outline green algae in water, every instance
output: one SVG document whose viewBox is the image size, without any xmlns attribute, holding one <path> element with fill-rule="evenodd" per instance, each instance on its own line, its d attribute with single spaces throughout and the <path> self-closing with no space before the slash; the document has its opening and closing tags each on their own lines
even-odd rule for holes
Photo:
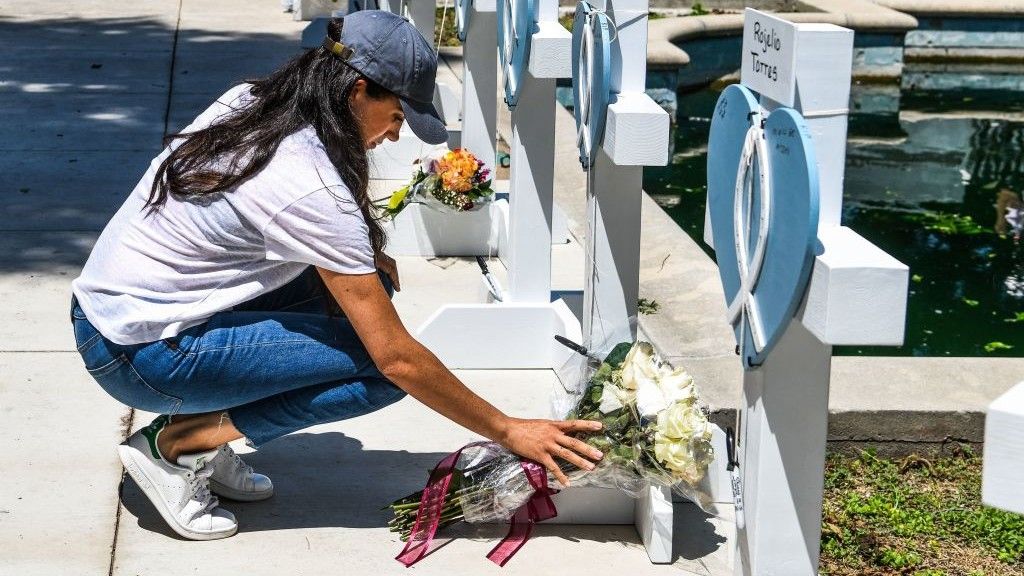
<svg viewBox="0 0 1024 576">
<path fill-rule="evenodd" d="M 1024 118 L 1019 94 L 902 93 L 900 113 L 852 113 L 850 120 L 842 222 L 911 268 L 906 334 L 903 347 L 835 347 L 837 355 L 964 356 L 1024 356 L 1024 240 L 1015 241 L 1011 232 L 996 230 L 998 195 L 1005 190 L 1019 197 L 1024 190 Z M 644 169 L 644 188 L 713 259 L 715 255 L 703 242 L 706 183 L 706 147 L 712 110 L 720 92 L 709 89 L 680 96 L 671 165 Z"/>
</svg>

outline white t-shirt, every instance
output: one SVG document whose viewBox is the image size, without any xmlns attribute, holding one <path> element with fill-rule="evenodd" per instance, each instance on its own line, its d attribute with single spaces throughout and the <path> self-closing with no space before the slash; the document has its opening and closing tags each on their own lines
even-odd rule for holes
<svg viewBox="0 0 1024 576">
<path fill-rule="evenodd" d="M 184 329 L 207 321 L 213 314 L 275 289 L 295 278 L 310 264 L 346 274 L 364 274 L 376 271 L 367 225 L 349 189 L 343 183 L 311 125 L 285 138 L 265 168 L 229 192 L 205 197 L 202 201 L 184 201 L 171 197 L 157 211 L 148 215 L 144 206 L 159 165 L 171 151 L 167 148 L 159 155 L 100 236 L 80 276 L 71 285 L 87 318 L 104 336 L 118 344 L 137 344 L 174 336 Z M 245 103 L 250 97 L 248 84 L 233 87 L 184 130 L 191 131 L 210 125 L 217 117 Z"/>
</svg>

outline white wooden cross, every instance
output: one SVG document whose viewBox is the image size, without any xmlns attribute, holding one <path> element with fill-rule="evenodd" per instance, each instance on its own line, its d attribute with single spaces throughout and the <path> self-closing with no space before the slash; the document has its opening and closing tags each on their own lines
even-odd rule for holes
<svg viewBox="0 0 1024 576">
<path fill-rule="evenodd" d="M 646 62 L 648 0 L 607 1 L 597 0 L 578 8 L 576 27 L 602 25 L 597 21 L 580 19 L 584 9 L 596 17 L 603 13 L 608 19 L 609 71 L 602 70 L 603 48 L 596 46 L 591 29 L 573 29 L 582 36 L 576 82 L 580 86 L 578 108 L 584 125 L 581 138 L 590 143 L 581 154 L 594 159 L 589 165 L 587 195 L 586 272 L 584 288 L 583 326 L 584 345 L 600 357 L 621 341 L 635 341 L 639 279 L 641 206 L 643 166 L 667 164 L 670 120 L 667 113 L 645 94 L 646 66 L 634 64 Z M 578 523 L 635 523 L 652 563 L 672 562 L 673 503 L 669 488 L 652 487 L 635 501 L 613 490 L 585 489 L 568 490 L 555 499 L 561 514 Z M 606 73 L 610 98 L 606 111 L 598 105 L 605 95 L 597 93 Z M 589 123 L 605 121 L 604 131 L 596 129 L 591 141 Z M 602 31 L 596 37 L 607 37 Z"/>
<path fill-rule="evenodd" d="M 985 426 L 982 497 L 983 502 L 987 505 L 1024 515 L 1024 380 L 991 403 L 987 411 Z"/>
<path fill-rule="evenodd" d="M 466 9 L 465 37 L 463 41 L 463 74 L 461 146 L 469 150 L 495 173 L 496 161 L 496 146 L 497 94 L 495 88 L 497 81 L 496 39 L 497 35 L 496 0 L 460 0 L 470 4 L 464 8 L 457 0 L 455 10 Z"/>
<path fill-rule="evenodd" d="M 836 345 L 898 345 L 903 341 L 908 268 L 840 223 L 853 37 L 853 31 L 828 24 L 794 24 L 748 8 L 746 15 L 741 83 L 761 95 L 760 104 L 766 113 L 787 105 L 802 114 L 811 133 L 819 180 L 820 204 L 817 251 L 803 304 L 761 366 L 745 371 L 738 421 L 738 447 L 745 521 L 735 540 L 736 574 L 800 576 L 817 574 L 821 523 L 823 475 L 827 431 L 831 346 Z M 705 239 L 712 239 L 710 228 L 706 228 Z"/>
<path fill-rule="evenodd" d="M 445 306 L 421 328 L 418 337 L 450 367 L 466 368 L 525 367 L 561 368 L 570 353 L 551 338 L 555 333 L 589 344 L 634 340 L 639 274 L 640 203 L 643 165 L 667 163 L 669 116 L 645 94 L 645 66 L 628 66 L 623 63 L 646 61 L 647 0 L 594 4 L 599 10 L 607 10 L 617 24 L 611 87 L 616 99 L 608 108 L 608 135 L 591 174 L 588 198 L 587 275 L 585 279 L 583 329 L 560 300 L 551 303 L 551 244 L 553 201 L 555 78 L 568 76 L 571 69 L 569 36 L 557 21 L 557 1 L 538 0 L 530 57 L 519 86 L 518 101 L 512 112 L 511 173 L 508 250 L 502 254 L 509 272 L 508 299 L 500 304 Z M 651 489 L 638 501 L 612 489 L 573 488 L 554 497 L 560 514 L 552 522 L 583 524 L 636 524 L 652 562 L 672 562 L 672 498 L 665 488 Z M 490 342 L 488 349 L 467 350 L 463 343 L 476 340 Z"/>
<path fill-rule="evenodd" d="M 511 173 L 507 247 L 499 252 L 510 274 L 503 303 L 451 304 L 443 306 L 420 327 L 416 336 L 450 368 L 473 369 L 556 368 L 564 365 L 572 353 L 551 338 L 556 334 L 580 341 L 580 324 L 563 300 L 551 301 L 551 258 L 554 170 L 555 79 L 571 75 L 571 36 L 557 21 L 557 0 L 536 0 L 536 8 L 526 30 L 520 30 L 520 41 L 530 43 L 529 57 L 520 81 L 518 105 L 512 111 Z M 520 10 L 526 0 L 511 0 L 510 4 Z M 466 347 L 465 342 L 486 342 L 488 346 Z"/>
</svg>

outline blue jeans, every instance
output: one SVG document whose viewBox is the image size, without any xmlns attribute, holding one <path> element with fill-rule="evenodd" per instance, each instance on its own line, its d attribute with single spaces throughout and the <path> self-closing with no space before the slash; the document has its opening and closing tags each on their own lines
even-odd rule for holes
<svg viewBox="0 0 1024 576">
<path fill-rule="evenodd" d="M 316 269 L 311 267 L 287 285 L 211 317 L 206 323 L 188 329 L 171 338 L 145 344 L 119 345 L 104 338 L 88 320 L 73 298 L 71 314 L 77 344 L 88 371 L 106 392 L 124 404 L 145 411 L 170 414 L 227 411 L 235 427 L 255 446 L 308 426 L 360 416 L 396 402 L 406 394 L 380 373 L 347 318 L 327 311 L 335 303 L 321 283 Z M 380 272 L 381 280 L 389 294 L 394 294 L 390 279 Z"/>
</svg>

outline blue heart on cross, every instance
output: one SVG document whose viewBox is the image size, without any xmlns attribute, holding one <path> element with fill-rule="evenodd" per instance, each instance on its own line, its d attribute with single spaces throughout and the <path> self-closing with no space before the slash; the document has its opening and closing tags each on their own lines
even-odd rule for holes
<svg viewBox="0 0 1024 576">
<path fill-rule="evenodd" d="M 457 36 L 460 42 L 466 43 L 468 28 L 468 23 L 473 0 L 455 0 L 454 9 L 455 15 Z"/>
<path fill-rule="evenodd" d="M 790 108 L 777 108 L 768 115 L 759 105 L 753 92 L 739 84 L 725 89 L 717 102 L 712 119 L 708 150 L 708 206 L 715 250 L 728 308 L 727 319 L 734 329 L 744 368 L 749 369 L 761 365 L 792 319 L 804 296 L 812 267 L 817 239 L 818 207 L 818 172 L 808 128 L 800 114 Z"/>
<path fill-rule="evenodd" d="M 500 61 L 504 74 L 504 83 L 505 101 L 510 109 L 515 107 L 518 101 L 522 77 L 529 65 L 531 41 L 534 32 L 535 0 L 497 0 L 497 43 Z"/>
<path fill-rule="evenodd" d="M 572 65 L 573 110 L 577 131 L 577 146 L 580 152 L 580 160 L 584 171 L 588 171 L 596 156 L 597 150 L 602 144 L 608 105 L 611 97 L 611 43 L 615 27 L 605 12 L 596 9 L 585 0 L 581 0 L 577 5 L 572 33 Z"/>
</svg>

